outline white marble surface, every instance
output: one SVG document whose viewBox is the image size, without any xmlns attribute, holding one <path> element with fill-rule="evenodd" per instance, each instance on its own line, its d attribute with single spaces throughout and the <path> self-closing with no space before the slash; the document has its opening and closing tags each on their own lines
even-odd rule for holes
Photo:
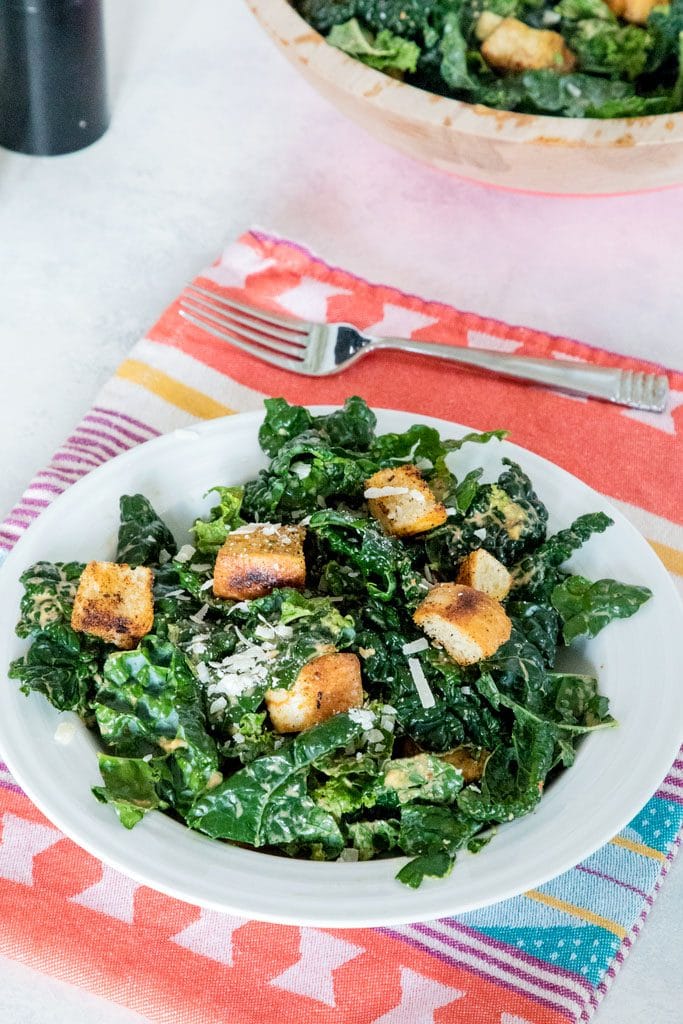
<svg viewBox="0 0 683 1024">
<path fill-rule="evenodd" d="M 492 191 L 436 174 L 383 147 L 337 116 L 279 57 L 238 0 L 109 0 L 107 14 L 114 115 L 109 133 L 91 149 L 65 157 L 37 160 L 0 151 L 0 459 L 0 513 L 4 513 L 91 401 L 95 390 L 183 283 L 215 255 L 223 242 L 254 223 L 303 240 L 329 259 L 366 276 L 514 322 L 527 323 L 683 368 L 681 284 L 683 189 L 645 196 L 582 200 L 527 196 Z M 641 937 L 597 1018 L 601 1024 L 679 1024 L 682 1018 L 683 868 L 676 864 Z M 67 1024 L 75 1019 L 100 1024 L 141 1024 L 143 1018 L 0 958 L 0 1017 L 4 1024 Z"/>
</svg>

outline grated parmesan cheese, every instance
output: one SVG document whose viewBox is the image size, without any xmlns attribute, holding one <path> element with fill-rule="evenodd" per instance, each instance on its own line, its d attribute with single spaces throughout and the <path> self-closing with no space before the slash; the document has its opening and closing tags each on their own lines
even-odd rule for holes
<svg viewBox="0 0 683 1024">
<path fill-rule="evenodd" d="M 191 620 L 199 624 L 203 622 L 207 613 L 209 610 L 209 604 L 203 604 L 200 608 L 194 615 L 190 616 Z"/>
<path fill-rule="evenodd" d="M 354 848 L 344 848 L 337 859 L 338 862 L 346 862 L 350 863 L 359 861 L 359 851 Z"/>
<path fill-rule="evenodd" d="M 360 708 L 351 708 L 348 712 L 349 718 L 354 722 L 362 726 L 363 729 L 367 731 L 372 729 L 375 723 L 376 717 L 372 710 Z"/>
<path fill-rule="evenodd" d="M 54 735 L 55 741 L 61 745 L 66 745 L 70 744 L 76 732 L 77 727 L 75 722 L 67 720 L 68 721 L 60 721 L 55 730 Z"/>
<path fill-rule="evenodd" d="M 420 663 L 418 659 L 413 657 L 408 657 L 408 667 L 419 698 L 423 707 L 427 709 L 435 706 L 436 702 Z"/>
<path fill-rule="evenodd" d="M 364 495 L 364 499 L 377 499 L 381 498 L 402 495 L 410 494 L 410 488 L 403 486 L 386 486 L 384 487 L 370 487 L 365 490 Z"/>
<path fill-rule="evenodd" d="M 414 641 L 404 644 L 402 648 L 402 653 L 405 655 L 413 655 L 429 648 L 429 643 L 426 638 L 420 638 Z"/>
<path fill-rule="evenodd" d="M 230 614 L 235 611 L 249 611 L 249 602 L 245 601 L 241 601 L 236 603 L 231 607 L 228 610 L 227 614 Z"/>
<path fill-rule="evenodd" d="M 182 563 L 188 562 L 194 555 L 196 550 L 191 544 L 186 544 L 181 547 L 175 557 L 175 561 Z"/>
<path fill-rule="evenodd" d="M 203 662 L 199 662 L 196 667 L 196 671 L 198 677 L 202 683 L 208 684 L 210 680 L 210 674 L 208 666 Z"/>
<path fill-rule="evenodd" d="M 261 529 L 261 525 L 257 523 L 247 523 L 231 531 L 231 536 L 236 535 L 241 536 L 251 534 Z"/>
</svg>

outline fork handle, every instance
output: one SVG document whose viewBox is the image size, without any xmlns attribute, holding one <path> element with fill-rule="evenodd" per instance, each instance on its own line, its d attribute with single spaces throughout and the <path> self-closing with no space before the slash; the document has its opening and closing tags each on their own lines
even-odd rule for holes
<svg viewBox="0 0 683 1024">
<path fill-rule="evenodd" d="M 666 378 L 662 379 L 660 386 L 653 394 L 652 402 L 642 400 L 642 396 L 631 395 L 632 372 L 613 367 L 609 368 L 560 360 L 521 357 L 476 349 L 455 348 L 435 343 L 393 338 L 372 338 L 371 348 L 388 348 L 435 357 L 447 361 L 475 366 L 511 377 L 547 385 L 553 388 L 579 395 L 602 399 L 640 409 L 663 410 L 666 396 Z"/>
</svg>

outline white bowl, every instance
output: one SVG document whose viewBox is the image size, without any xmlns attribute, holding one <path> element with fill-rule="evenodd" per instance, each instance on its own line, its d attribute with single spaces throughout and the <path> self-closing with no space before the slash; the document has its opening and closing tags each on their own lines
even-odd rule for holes
<svg viewBox="0 0 683 1024">
<path fill-rule="evenodd" d="M 676 755 L 682 733 L 679 676 L 682 609 L 670 579 L 650 547 L 611 504 L 575 478 L 537 456 L 506 442 L 466 448 L 458 458 L 462 470 L 483 464 L 489 479 L 498 473 L 502 454 L 517 460 L 527 470 L 551 512 L 551 528 L 559 528 L 586 511 L 604 510 L 616 523 L 606 534 L 590 541 L 571 564 L 593 578 L 610 576 L 652 588 L 654 596 L 633 619 L 614 623 L 576 654 L 582 664 L 595 669 L 620 727 L 587 737 L 572 768 L 551 785 L 535 813 L 502 827 L 492 842 L 477 855 L 461 854 L 449 879 L 428 882 L 415 892 L 393 879 L 404 859 L 357 863 L 317 863 L 276 857 L 211 840 L 154 811 L 130 832 L 123 830 L 111 808 L 95 802 L 90 787 L 99 783 L 95 737 L 79 723 L 70 745 L 60 745 L 53 736 L 62 716 L 35 692 L 27 698 L 6 675 L 6 665 L 27 647 L 14 633 L 21 593 L 19 575 L 36 560 L 112 558 L 118 525 L 118 497 L 123 493 L 144 492 L 181 540 L 190 523 L 212 503 L 201 497 L 215 483 L 238 484 L 252 477 L 265 461 L 256 439 L 263 413 L 249 413 L 197 425 L 195 437 L 183 431 L 153 440 L 109 462 L 70 488 L 43 513 L 8 557 L 0 573 L 0 665 L 5 676 L 0 692 L 0 748 L 14 777 L 41 811 L 62 831 L 95 856 L 146 885 L 189 902 L 251 918 L 330 927 L 373 926 L 428 919 L 466 911 L 521 893 L 568 869 L 615 835 L 652 795 Z M 416 419 L 413 414 L 379 411 L 379 430 L 402 431 Z M 447 436 L 460 436 L 471 428 L 423 417 Z"/>
<path fill-rule="evenodd" d="M 295 12 L 288 0 L 247 0 L 248 5 L 286 58 L 328 101 L 379 139 L 417 159 L 461 177 L 518 190 L 556 194 L 612 194 L 661 188 L 683 183 L 683 113 L 630 118 L 600 119 L 555 117 L 504 111 L 436 95 L 385 75 L 348 56 L 328 43 Z"/>
</svg>

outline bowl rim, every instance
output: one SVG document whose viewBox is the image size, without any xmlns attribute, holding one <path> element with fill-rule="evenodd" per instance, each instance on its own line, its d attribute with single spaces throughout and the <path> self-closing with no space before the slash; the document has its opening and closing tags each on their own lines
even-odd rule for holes
<svg viewBox="0 0 683 1024">
<path fill-rule="evenodd" d="M 547 147 L 590 148 L 627 148 L 683 141 L 683 111 L 626 118 L 575 118 L 507 111 L 442 96 L 393 78 L 366 65 L 332 46 L 293 8 L 288 0 L 246 0 L 248 6 L 261 25 L 288 56 L 337 90 L 342 82 L 346 82 L 346 90 L 378 110 L 394 117 L 420 122 L 444 133 L 465 134 L 506 143 L 531 143 Z"/>
<path fill-rule="evenodd" d="M 405 890 L 394 881 L 396 859 L 345 865 L 350 888 L 330 875 L 331 864 L 277 858 L 277 886 L 265 885 L 273 856 L 220 843 L 184 828 L 163 814 L 146 816 L 132 834 L 121 828 L 110 809 L 89 798 L 82 802 L 62 786 L 64 765 L 53 758 L 70 759 L 79 750 L 50 743 L 52 772 L 37 764 L 24 734 L 35 726 L 36 718 L 22 713 L 20 729 L 7 711 L 23 700 L 18 687 L 7 687 L 0 697 L 0 738 L 5 760 L 25 792 L 50 821 L 90 853 L 143 884 L 196 905 L 261 920 L 317 927 L 351 927 L 386 926 L 473 910 L 542 884 L 586 857 L 628 823 L 642 801 L 653 792 L 669 768 L 680 742 L 681 710 L 666 719 L 667 740 L 647 762 L 648 778 L 636 798 L 609 799 L 613 817 L 607 825 L 592 814 L 580 814 L 573 826 L 575 846 L 562 842 L 548 868 L 547 849 L 536 844 L 534 857 L 542 857 L 543 863 L 513 864 L 514 879 L 500 877 L 498 888 L 487 881 L 485 895 L 470 892 L 473 860 L 476 880 L 484 854 L 462 858 L 457 875 L 468 894 L 449 892 L 447 880 L 419 890 Z M 7 583 L 0 606 L 1 622 L 15 621 L 18 578 L 25 557 L 76 497 L 110 503 L 111 492 L 121 494 L 122 474 L 127 484 L 139 482 L 135 472 L 127 479 L 127 470 L 143 471 L 147 487 L 163 476 L 163 494 L 167 494 L 166 460 L 189 459 L 192 447 L 201 439 L 210 447 L 220 445 L 220 459 L 226 458 L 226 473 L 242 473 L 241 460 L 252 458 L 248 449 L 229 460 L 225 453 L 226 433 L 253 439 L 264 412 L 257 410 L 195 424 L 192 432 L 171 432 L 136 447 L 97 468 L 62 494 L 26 532 L 0 570 L 0 582 Z M 548 488 L 554 480 L 571 486 L 574 493 L 612 516 L 617 527 L 633 538 L 664 603 L 658 614 L 672 617 L 670 636 L 678 635 L 683 607 L 670 577 L 655 554 L 625 517 L 604 497 L 556 464 L 507 440 L 491 457 L 509 454 L 544 478 Z M 386 429 L 398 428 L 418 420 L 460 437 L 472 427 L 415 413 L 373 407 Z M 98 781 L 89 737 L 80 729 L 72 743 L 88 744 L 87 769 L 78 783 L 86 788 Z M 185 842 L 200 852 L 207 869 L 205 877 L 188 880 Z M 40 707 L 41 726 L 53 730 L 60 716 L 39 694 L 31 694 L 35 710 Z M 658 646 L 658 658 L 666 657 L 665 676 L 673 676 L 679 641 Z M 175 843 L 176 827 L 181 827 L 186 839 L 172 862 L 167 857 L 168 844 Z M 0 630 L 0 663 L 16 641 Z M 588 771 L 593 760 L 585 758 L 574 767 L 573 778 L 579 784 L 578 771 Z M 506 829 L 528 831 L 530 817 L 506 825 Z M 605 747 L 599 762 L 606 771 L 612 758 Z M 248 895 L 256 878 L 262 883 L 258 898 Z M 561 778 L 553 796 L 549 790 L 546 799 L 562 800 Z M 601 746 L 620 733 L 610 730 L 600 736 Z M 337 406 L 309 406 L 314 413 L 328 412 Z M 229 878 L 231 887 L 221 890 L 214 881 Z M 677 729 L 675 745 L 668 732 L 674 723 Z M 351 890 L 356 895 L 353 906 L 347 906 Z M 255 857 L 261 861 L 262 870 L 255 869 Z M 338 890 L 343 898 L 330 898 Z M 508 848 L 499 855 L 506 861 Z M 614 665 L 617 678 L 622 666 Z M 161 874 L 153 866 L 163 864 Z"/>
</svg>

